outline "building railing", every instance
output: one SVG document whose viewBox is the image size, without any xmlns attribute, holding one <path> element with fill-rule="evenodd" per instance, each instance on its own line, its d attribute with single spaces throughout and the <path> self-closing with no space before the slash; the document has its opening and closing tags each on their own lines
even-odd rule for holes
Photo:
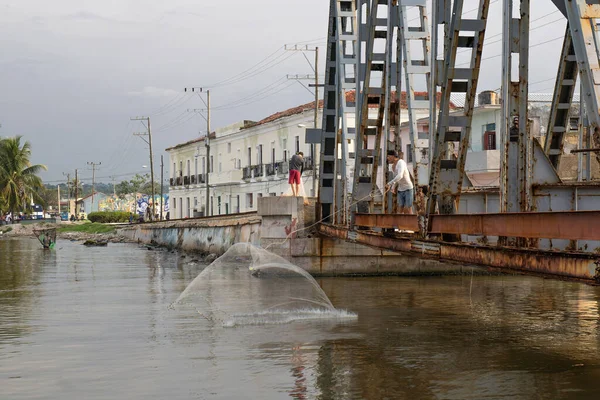
<svg viewBox="0 0 600 400">
<path fill-rule="evenodd" d="M 313 170 L 312 159 L 311 157 L 306 157 L 304 158 L 303 159 L 303 170 L 305 171 Z"/>
<path fill-rule="evenodd" d="M 264 166 L 263 164 L 261 164 L 257 165 L 251 166 L 253 174 L 253 177 L 258 178 L 256 177 L 261 177 L 263 176 Z"/>
<path fill-rule="evenodd" d="M 266 164 L 265 167 L 266 175 L 268 176 L 272 176 L 276 174 L 276 164 Z"/>
<path fill-rule="evenodd" d="M 206 175 L 204 174 L 198 174 L 197 179 L 197 183 L 202 184 L 204 184 L 206 181 Z"/>
<path fill-rule="evenodd" d="M 197 178 L 197 176 L 196 175 L 192 175 L 191 178 L 191 184 L 196 184 Z"/>
<path fill-rule="evenodd" d="M 280 161 L 276 163 L 277 173 L 281 175 L 287 175 L 289 171 L 289 161 Z"/>
<path fill-rule="evenodd" d="M 250 166 L 248 166 L 243 168 L 243 179 L 246 180 L 251 179 L 252 177 L 252 171 Z"/>
<path fill-rule="evenodd" d="M 185 184 L 186 186 L 190 184 L 190 178 L 189 176 L 184 176 L 183 179 L 184 186 Z"/>
</svg>

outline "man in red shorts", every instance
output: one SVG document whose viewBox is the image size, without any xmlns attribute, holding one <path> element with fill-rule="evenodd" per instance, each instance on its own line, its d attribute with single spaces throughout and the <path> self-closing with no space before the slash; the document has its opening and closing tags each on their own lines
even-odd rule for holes
<svg viewBox="0 0 600 400">
<path fill-rule="evenodd" d="M 291 186 L 293 196 L 299 196 L 299 187 L 301 179 L 301 174 L 303 166 L 303 152 L 298 152 L 297 154 L 293 155 L 290 161 L 289 166 L 289 177 L 288 182 Z"/>
</svg>

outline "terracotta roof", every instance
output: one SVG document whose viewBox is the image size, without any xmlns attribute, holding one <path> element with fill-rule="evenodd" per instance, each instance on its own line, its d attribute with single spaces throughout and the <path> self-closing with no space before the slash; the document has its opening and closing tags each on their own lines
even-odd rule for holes
<svg viewBox="0 0 600 400">
<path fill-rule="evenodd" d="M 248 128 L 269 123 L 284 118 L 299 114 L 305 111 L 314 110 L 315 101 L 297 106 L 271 115 L 255 123 L 250 123 L 243 128 Z M 400 106 L 402 109 L 408 109 L 406 92 L 402 91 Z M 347 102 L 355 102 L 355 91 L 349 91 L 346 95 Z M 393 91 L 390 100 L 392 103 L 397 101 L 396 91 Z M 425 97 L 428 92 L 415 92 L 415 97 Z M 323 100 L 319 100 L 319 109 L 323 109 Z M 451 102 L 450 109 L 454 109 L 458 108 L 455 104 Z M 378 104 L 369 104 L 369 108 L 377 108 Z M 438 105 L 441 98 L 441 93 L 437 92 Z"/>
<path fill-rule="evenodd" d="M 193 139 L 184 143 L 178 144 L 174 146 L 165 149 L 165 151 L 173 150 L 176 149 L 187 146 L 191 144 L 202 142 L 205 140 L 205 136 L 199 138 Z M 216 138 L 216 134 L 214 132 L 210 134 L 210 139 L 214 139 Z"/>
</svg>

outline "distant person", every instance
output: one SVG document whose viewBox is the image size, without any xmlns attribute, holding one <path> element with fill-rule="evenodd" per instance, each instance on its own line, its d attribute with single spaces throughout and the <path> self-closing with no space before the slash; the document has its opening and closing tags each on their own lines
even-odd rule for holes
<svg viewBox="0 0 600 400">
<path fill-rule="evenodd" d="M 292 156 L 289 163 L 289 177 L 288 182 L 291 186 L 293 196 L 299 196 L 299 186 L 301 182 L 301 176 L 303 165 L 303 152 L 299 152 Z"/>
<path fill-rule="evenodd" d="M 170 220 L 170 213 L 169 210 L 166 214 L 166 217 L 165 218 L 167 221 Z"/>
<path fill-rule="evenodd" d="M 70 219 L 71 223 L 72 222 L 76 221 L 76 218 L 74 214 L 71 214 Z"/>
<path fill-rule="evenodd" d="M 394 188 L 395 187 L 397 191 L 397 200 L 400 214 L 413 214 L 413 185 L 410 174 L 405 161 L 401 157 L 402 153 L 398 154 L 395 150 L 389 150 L 387 156 L 387 162 L 392 164 L 392 169 L 394 177 L 391 181 L 387 183 L 385 187 L 386 191 Z"/>
</svg>

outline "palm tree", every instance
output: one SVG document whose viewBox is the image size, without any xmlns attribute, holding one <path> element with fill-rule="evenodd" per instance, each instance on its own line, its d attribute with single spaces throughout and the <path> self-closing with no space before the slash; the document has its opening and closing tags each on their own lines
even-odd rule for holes
<svg viewBox="0 0 600 400">
<path fill-rule="evenodd" d="M 47 169 L 45 165 L 32 165 L 30 161 L 31 151 L 31 144 L 27 141 L 21 144 L 22 135 L 17 137 L 0 139 L 0 198 L 1 196 L 0 204 L 4 203 L 4 207 L 14 215 L 15 212 L 22 211 L 31 198 L 37 201 L 42 201 L 36 190 L 42 186 L 42 179 L 36 175 L 40 172 Z"/>
</svg>

